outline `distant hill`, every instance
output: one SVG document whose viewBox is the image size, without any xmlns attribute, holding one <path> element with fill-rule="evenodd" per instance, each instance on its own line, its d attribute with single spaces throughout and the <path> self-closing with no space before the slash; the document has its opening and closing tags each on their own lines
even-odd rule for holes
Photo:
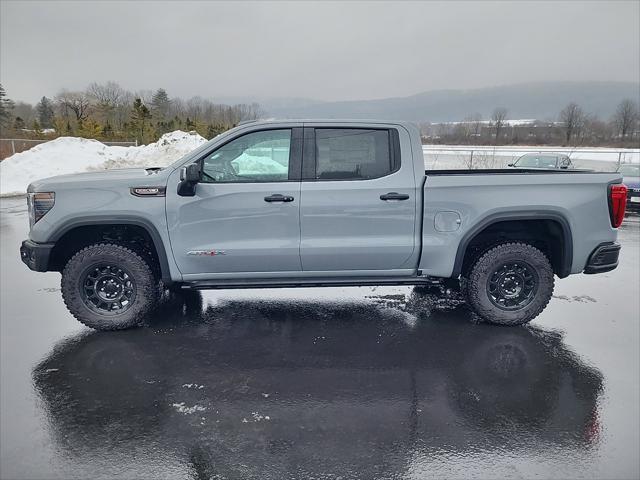
<svg viewBox="0 0 640 480">
<path fill-rule="evenodd" d="M 282 98 L 278 103 L 266 101 L 263 106 L 271 117 L 285 118 L 323 117 L 328 118 L 380 118 L 421 122 L 434 122 L 459 121 L 474 113 L 480 113 L 483 118 L 489 118 L 495 107 L 504 107 L 508 109 L 508 118 L 525 118 L 545 120 L 555 120 L 563 107 L 570 102 L 577 102 L 586 112 L 598 115 L 601 119 L 609 119 L 619 102 L 624 98 L 640 99 L 640 84 L 628 82 L 542 82 L 466 90 L 442 90 L 430 91 L 410 96 L 375 100 L 328 102 L 314 102 L 310 100 L 288 102 Z"/>
</svg>

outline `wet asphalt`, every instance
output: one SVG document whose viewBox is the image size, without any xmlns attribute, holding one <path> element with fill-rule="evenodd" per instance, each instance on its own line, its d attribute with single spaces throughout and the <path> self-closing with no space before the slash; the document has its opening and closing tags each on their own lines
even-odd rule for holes
<svg viewBox="0 0 640 480">
<path fill-rule="evenodd" d="M 461 301 L 436 295 L 419 296 L 409 287 L 218 291 L 168 298 L 141 329 L 100 334 L 83 327 L 68 313 L 60 297 L 59 273 L 33 274 L 19 261 L 18 246 L 28 233 L 24 199 L 3 199 L 0 203 L 0 381 L 0 478 L 169 478 L 222 479 L 455 478 L 639 478 L 640 216 L 629 215 L 620 231 L 621 265 L 613 272 L 592 276 L 581 275 L 558 281 L 550 306 L 528 327 L 499 327 L 477 323 Z"/>
</svg>

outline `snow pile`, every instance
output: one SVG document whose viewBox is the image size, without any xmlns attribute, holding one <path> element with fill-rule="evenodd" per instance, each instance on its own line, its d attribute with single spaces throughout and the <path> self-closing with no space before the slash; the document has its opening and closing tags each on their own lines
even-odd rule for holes
<svg viewBox="0 0 640 480">
<path fill-rule="evenodd" d="M 24 194 L 29 183 L 39 179 L 57 175 L 118 168 L 139 168 L 168 165 L 203 144 L 207 140 L 195 132 L 174 131 L 163 135 L 157 142 L 138 147 L 108 146 L 96 140 L 73 137 L 61 137 L 38 145 L 24 152 L 15 154 L 0 162 L 0 196 L 18 195 Z"/>
<path fill-rule="evenodd" d="M 287 176 L 289 166 L 280 164 L 280 163 L 270 158 L 254 156 L 245 152 L 231 162 L 238 175 L 257 175 L 266 174 L 275 175 L 277 174 Z"/>
</svg>

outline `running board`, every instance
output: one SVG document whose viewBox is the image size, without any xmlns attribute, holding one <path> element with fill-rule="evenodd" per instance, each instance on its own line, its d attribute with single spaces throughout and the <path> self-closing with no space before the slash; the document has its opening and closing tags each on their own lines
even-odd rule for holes
<svg viewBox="0 0 640 480">
<path fill-rule="evenodd" d="M 399 277 L 395 278 L 383 277 L 378 278 L 372 277 L 367 277 L 363 278 L 337 278 L 327 279 L 319 278 L 297 279 L 274 278 L 272 279 L 244 279 L 195 281 L 183 283 L 180 288 L 190 290 L 223 289 L 244 289 L 267 288 L 293 288 L 316 287 L 355 286 L 397 286 L 408 285 L 427 286 L 440 284 L 442 280 L 438 278 L 430 277 Z"/>
</svg>

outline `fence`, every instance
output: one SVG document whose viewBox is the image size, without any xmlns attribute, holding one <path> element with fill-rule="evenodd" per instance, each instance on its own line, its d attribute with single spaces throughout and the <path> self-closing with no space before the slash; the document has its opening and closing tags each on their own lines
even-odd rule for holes
<svg viewBox="0 0 640 480">
<path fill-rule="evenodd" d="M 461 169 L 504 168 L 526 153 L 559 153 L 568 155 L 576 168 L 583 168 L 601 171 L 615 171 L 622 163 L 640 163 L 640 149 L 591 148 L 587 149 L 564 147 L 552 147 L 524 146 L 520 147 L 490 146 L 458 146 L 436 145 L 423 145 L 423 152 L 426 169 Z"/>
<path fill-rule="evenodd" d="M 53 140 L 54 139 L 0 139 L 0 161 L 16 153 L 20 153 L 29 149 L 36 145 Z M 110 146 L 138 146 L 137 140 L 133 141 L 121 142 L 112 142 L 106 141 L 100 143 Z"/>
</svg>

